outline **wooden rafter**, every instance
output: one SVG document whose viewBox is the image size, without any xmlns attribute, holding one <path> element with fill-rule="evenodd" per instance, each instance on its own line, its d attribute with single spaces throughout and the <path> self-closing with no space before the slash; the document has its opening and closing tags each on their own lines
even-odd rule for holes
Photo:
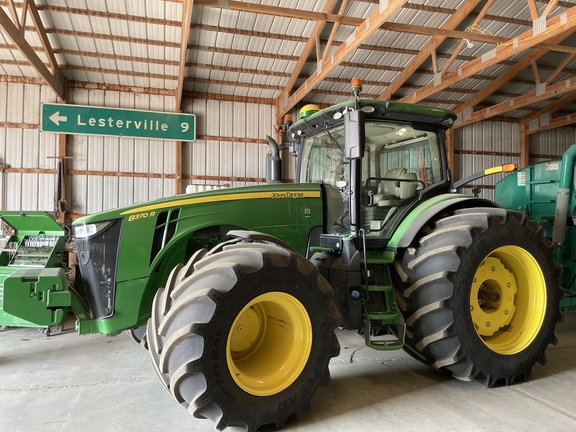
<svg viewBox="0 0 576 432">
<path fill-rule="evenodd" d="M 129 43 L 137 43 L 170 48 L 179 48 L 179 43 L 131 37 L 113 36 L 109 34 L 91 33 L 50 28 L 45 30 L 50 34 L 61 35 L 73 37 L 82 37 L 103 40 L 111 40 Z M 188 50 L 197 50 L 230 54 L 234 55 L 251 56 L 292 61 L 297 61 L 299 57 L 262 52 L 239 50 L 203 45 L 189 45 Z M 55 53 L 114 59 L 147 63 L 163 64 L 177 66 L 179 62 L 161 59 L 126 56 L 114 54 L 83 52 L 61 49 L 56 49 Z M 192 25 L 191 29 L 237 34 L 252 37 L 267 37 L 278 40 L 287 40 L 305 43 L 308 38 L 296 37 L 289 37 L 275 33 L 263 34 L 259 32 L 238 30 L 232 28 L 220 27 L 215 28 L 201 25 Z M 411 55 L 417 55 L 420 51 L 386 46 L 363 44 L 358 48 L 372 51 Z M 540 64 L 539 69 L 555 71 L 556 67 Z M 450 54 L 437 52 L 437 58 L 449 58 Z M 503 60 L 500 64 L 512 66 L 518 63 L 511 61 Z M 458 56 L 458 60 L 467 61 L 474 60 L 469 56 Z M 17 49 L 16 47 L 0 44 L 0 48 L 11 49 Z M 339 47 L 341 42 L 333 42 L 334 46 Z M 576 70 L 565 70 L 570 73 L 576 73 Z M 425 73 L 422 69 L 416 73 Z M 36 52 L 42 50 L 35 47 Z M 392 66 L 388 70 L 395 70 Z M 369 64 L 363 67 L 371 67 Z M 533 53 L 538 52 L 534 49 Z"/>
<path fill-rule="evenodd" d="M 539 14 L 534 0 L 527 0 L 528 5 L 532 19 L 532 20 L 536 20 L 539 18 Z"/>
<path fill-rule="evenodd" d="M 540 116 L 545 113 L 552 114 L 563 108 L 567 105 L 575 101 L 576 101 L 576 89 L 562 96 L 539 111 L 534 114 L 527 116 L 529 120 L 530 119 L 536 118 Z"/>
<path fill-rule="evenodd" d="M 546 7 L 542 14 L 543 17 L 548 17 L 549 15 L 556 6 L 558 2 L 558 0 L 550 0 L 550 1 Z"/>
<path fill-rule="evenodd" d="M 185 73 L 186 57 L 188 49 L 188 42 L 190 31 L 190 27 L 194 2 L 194 0 L 183 0 L 182 10 L 182 26 L 179 61 L 179 68 L 177 86 L 175 92 L 175 112 L 181 112 L 181 104 L 182 98 L 184 77 Z"/>
<path fill-rule="evenodd" d="M 561 109 L 572 102 L 576 101 L 576 89 L 563 95 L 542 109 L 534 113 L 531 113 L 525 116 L 522 120 L 528 125 L 526 129 L 527 133 L 534 133 L 541 130 L 541 128 L 546 127 L 552 120 L 551 116 L 555 112 Z M 576 119 L 576 115 L 572 117 Z"/>
<path fill-rule="evenodd" d="M 453 127 L 460 127 L 488 119 L 505 113 L 514 110 L 533 104 L 533 103 L 549 99 L 553 97 L 567 93 L 576 89 L 576 77 L 545 87 L 545 89 L 538 88 L 531 92 L 492 106 L 488 108 L 475 112 L 466 120 L 459 119 Z"/>
<path fill-rule="evenodd" d="M 263 11 L 255 12 L 254 5 L 250 6 L 246 3 L 220 0 L 196 0 L 196 5 L 201 6 L 219 7 L 244 12 L 262 13 L 273 16 L 297 18 L 304 20 L 317 20 L 325 18 L 327 22 L 336 22 L 347 25 L 356 26 L 362 22 L 361 18 L 343 17 L 333 14 L 326 16 L 316 12 L 298 10 L 291 8 L 272 7 L 257 5 Z M 37 5 L 38 10 L 49 12 L 72 14 L 142 23 L 176 27 L 181 27 L 181 21 L 175 21 L 102 11 L 54 6 L 55 5 Z M 452 15 L 457 12 L 454 10 L 409 3 L 402 6 L 407 9 Z M 486 14 L 485 18 L 492 21 L 532 27 L 532 22 L 518 19 Z M 410 33 L 410 27 L 414 27 L 417 34 L 435 35 L 434 28 L 399 24 L 394 24 L 403 28 L 402 32 Z M 396 31 L 397 27 L 385 28 L 395 23 L 386 23 L 382 29 Z M 211 26 L 212 31 L 226 31 L 224 27 Z M 8 5 L 8 0 L 0 0 L 0 5 Z M 463 38 L 456 32 L 449 37 Z M 191 28 L 201 28 L 203 25 L 193 24 Z M 481 42 L 489 42 L 485 39 L 472 39 Z M 181 3 L 185 0 L 169 0 Z M 569 5 L 560 2 L 565 8 Z M 228 29 L 232 31 L 239 31 L 239 29 Z M 469 16 L 477 16 L 474 12 Z M 491 42 L 498 43 L 494 38 Z M 22 3 L 15 3 L 16 7 Z M 490 38 L 489 34 L 484 37 Z"/>
<path fill-rule="evenodd" d="M 25 39 L 21 37 L 20 29 L 10 19 L 1 7 L 0 9 L 0 27 L 18 48 L 47 84 L 58 96 L 62 100 L 66 100 L 66 90 L 63 76 L 55 63 L 54 65 L 54 72 L 50 71 Z M 34 2 L 29 2 L 30 6 Z M 41 35 L 40 29 L 38 32 Z"/>
<path fill-rule="evenodd" d="M 430 36 L 439 36 L 457 39 L 468 39 L 475 42 L 502 44 L 508 42 L 507 38 L 477 33 L 472 33 L 448 29 L 395 23 L 384 23 L 380 26 L 381 30 Z M 200 24 L 191 24 L 192 29 L 233 34 L 237 34 L 256 37 L 279 39 L 304 42 L 309 39 L 299 37 L 243 30 L 239 29 L 214 26 L 208 26 Z M 93 14 L 83 14 L 83 15 L 101 17 L 111 19 L 125 19 L 130 21 L 161 25 L 174 26 L 174 22 L 155 19 L 149 19 L 142 17 L 132 17 L 124 15 L 101 12 Z M 169 42 L 115 35 L 94 35 L 101 39 L 123 42 L 136 43 L 151 44 L 157 46 L 180 46 Z M 539 44 L 535 47 L 553 51 L 567 53 L 576 53 L 576 47 L 548 44 Z M 49 33 L 71 36 L 91 38 L 93 33 L 59 29 L 45 29 Z M 351 17 L 342 17 L 347 25 L 356 26 L 362 24 L 362 19 Z M 283 8 L 275 8 L 280 10 L 273 14 L 273 16 L 282 16 Z M 322 14 L 310 12 L 311 16 L 317 17 Z M 53 10 L 52 6 L 41 10 Z M 177 22 L 179 28 L 181 23 Z M 196 6 L 199 0 L 195 1 Z M 369 47 L 365 49 L 373 49 Z"/>
<path fill-rule="evenodd" d="M 449 59 L 445 64 L 441 72 L 442 76 L 449 70 L 451 65 L 456 59 L 458 55 L 466 43 L 465 39 L 461 40 Z M 476 26 L 483 20 L 492 4 L 493 4 L 494 0 L 488 0 L 481 11 L 475 19 L 472 26 Z"/>
<path fill-rule="evenodd" d="M 437 62 L 436 49 L 432 49 L 430 52 L 431 61 L 432 63 L 433 73 L 435 76 L 438 72 L 438 66 Z"/>
<path fill-rule="evenodd" d="M 22 27 L 17 13 L 16 7 L 13 0 L 8 0 L 8 6 L 14 23 L 19 29 Z"/>
<path fill-rule="evenodd" d="M 48 58 L 53 74 L 56 75 L 60 73 L 55 57 L 54 52 L 48 39 L 46 31 L 41 20 L 35 4 L 33 0 L 30 0 L 27 2 L 31 16 L 36 28 L 36 30 L 41 40 L 44 51 Z"/>
<path fill-rule="evenodd" d="M 462 113 L 467 111 L 471 112 L 473 108 L 490 95 L 497 91 L 503 84 L 510 81 L 519 73 L 528 67 L 529 67 L 532 60 L 536 60 L 546 54 L 548 50 L 540 49 L 534 49 L 514 64 L 502 74 L 486 86 L 464 103 L 453 109 L 456 113 Z M 572 33 L 572 29 L 561 33 L 550 40 L 551 43 L 559 43 L 561 42 Z"/>
<path fill-rule="evenodd" d="M 301 10 L 290 8 L 279 7 L 229 0 L 195 0 L 196 6 L 206 6 L 243 12 L 292 18 L 311 21 L 321 21 L 332 22 L 355 27 L 362 25 L 363 19 L 359 18 L 327 13 Z M 472 33 L 441 28 L 420 26 L 411 24 L 404 24 L 385 22 L 378 27 L 383 30 L 431 36 L 440 36 L 461 39 L 467 38 L 474 41 L 498 44 L 510 42 L 507 38 L 477 33 Z M 541 47 L 553 51 L 571 53 L 576 52 L 576 48 L 551 45 Z M 455 15 L 471 1 L 477 0 L 470 0 L 457 10 L 450 14 Z M 409 5 L 413 8 L 418 8 L 419 5 Z M 525 25 L 532 26 L 532 23 L 526 22 Z M 426 6 L 421 6 L 421 10 L 425 10 Z M 185 0 L 171 0 L 181 2 Z"/>
<path fill-rule="evenodd" d="M 277 98 L 278 113 L 280 117 L 285 114 L 300 101 L 325 77 L 333 70 L 351 53 L 358 48 L 365 39 L 371 35 L 391 16 L 407 1 L 405 0 L 391 0 L 388 2 L 380 4 L 385 6 L 377 7 L 361 25 L 357 27 L 347 40 L 345 44 L 340 45 L 331 56 L 320 63 L 320 68 L 315 71 L 290 97 L 286 93 L 283 98 Z"/>
<path fill-rule="evenodd" d="M 576 6 L 563 13 L 548 20 L 547 26 L 548 30 L 535 35 L 532 29 L 509 41 L 505 44 L 497 47 L 478 58 L 449 73 L 440 80 L 436 80 L 421 89 L 410 94 L 400 100 L 404 102 L 419 102 L 433 94 L 446 88 L 472 75 L 514 55 L 548 41 L 555 36 L 566 31 L 573 30 L 576 28 Z"/>
<path fill-rule="evenodd" d="M 27 16 L 28 8 L 28 4 L 30 0 L 24 0 L 22 7 L 22 12 L 20 22 L 21 32 L 22 37 L 24 32 L 23 28 L 25 27 Z M 35 3 L 34 6 L 35 8 Z"/>
<path fill-rule="evenodd" d="M 549 130 L 572 125 L 576 123 L 576 115 L 563 115 L 565 116 L 558 117 L 550 120 L 548 124 L 539 127 L 535 129 L 531 129 L 528 127 L 526 131 L 528 135 Z"/>
<path fill-rule="evenodd" d="M 390 99 L 393 94 L 426 60 L 429 56 L 431 51 L 436 49 L 446 39 L 442 36 L 435 36 L 431 41 L 426 44 L 420 52 L 404 69 L 394 80 L 379 97 L 379 99 L 384 100 Z M 462 21 L 474 8 L 481 0 L 470 0 L 465 2 L 459 10 L 447 20 L 442 29 L 447 30 L 454 30 Z"/>
<path fill-rule="evenodd" d="M 573 58 L 576 54 L 569 54 L 560 64 L 556 69 L 546 80 L 546 84 L 550 84 L 556 77 L 567 65 Z"/>
<path fill-rule="evenodd" d="M 325 47 L 323 55 L 321 59 L 323 61 L 325 60 L 333 43 L 334 37 L 339 28 L 340 24 L 338 23 L 334 23 L 334 24 Z M 339 15 L 343 15 L 345 10 L 348 3 L 348 0 L 343 0 L 341 4 L 340 8 L 338 12 Z"/>
<path fill-rule="evenodd" d="M 531 67 L 535 81 L 536 85 L 540 85 L 541 83 L 537 64 L 535 60 L 532 60 L 531 63 Z"/>
</svg>

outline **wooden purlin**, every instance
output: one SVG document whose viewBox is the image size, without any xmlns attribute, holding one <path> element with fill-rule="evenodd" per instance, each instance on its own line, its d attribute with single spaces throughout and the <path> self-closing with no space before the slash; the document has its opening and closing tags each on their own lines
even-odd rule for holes
<svg viewBox="0 0 576 432">
<path fill-rule="evenodd" d="M 505 44 L 497 47 L 478 58 L 469 62 L 456 70 L 447 74 L 440 80 L 436 80 L 399 100 L 405 102 L 417 103 L 437 92 L 441 91 L 454 84 L 499 62 L 523 51 L 529 49 L 546 42 L 559 34 L 576 28 L 576 6 L 572 8 L 559 15 L 552 18 L 547 21 L 546 30 L 534 35 L 535 31 L 532 29 L 509 41 Z"/>
</svg>

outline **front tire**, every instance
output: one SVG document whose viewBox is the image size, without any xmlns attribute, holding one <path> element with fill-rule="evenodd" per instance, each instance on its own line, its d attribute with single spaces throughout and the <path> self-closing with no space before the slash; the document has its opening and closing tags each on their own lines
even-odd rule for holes
<svg viewBox="0 0 576 432">
<path fill-rule="evenodd" d="M 272 244 L 256 243 L 243 243 L 220 248 L 214 253 L 192 257 L 187 266 L 175 268 L 165 288 L 157 292 L 148 326 L 147 335 L 152 361 L 157 374 L 169 392 L 196 417 L 212 419 L 219 431 L 229 427 L 239 427 L 251 432 L 269 423 L 280 429 L 290 415 L 301 409 L 309 410 L 311 397 L 319 385 L 326 385 L 329 380 L 328 362 L 340 351 L 334 330 L 339 321 L 339 314 L 333 301 L 333 290 L 311 263 L 297 254 Z"/>
<path fill-rule="evenodd" d="M 397 285 L 396 295 L 406 320 L 405 350 L 421 361 L 464 381 L 476 380 L 489 387 L 501 382 L 507 385 L 517 380 L 528 380 L 535 362 L 545 363 L 545 351 L 549 343 L 557 344 L 553 329 L 561 317 L 559 310 L 560 290 L 558 283 L 559 271 L 553 259 L 552 243 L 543 237 L 544 230 L 522 214 L 498 208 L 478 208 L 457 211 L 425 228 L 411 246 L 401 254 L 395 265 L 401 283 Z"/>
</svg>

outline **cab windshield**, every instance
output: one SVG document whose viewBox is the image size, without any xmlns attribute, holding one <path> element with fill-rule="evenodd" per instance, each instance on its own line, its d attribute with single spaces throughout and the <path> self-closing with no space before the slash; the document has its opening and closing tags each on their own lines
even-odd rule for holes
<svg viewBox="0 0 576 432">
<path fill-rule="evenodd" d="M 366 122 L 366 147 L 362 165 L 362 227 L 368 236 L 387 238 L 389 223 L 398 214 L 417 199 L 421 190 L 444 180 L 439 140 L 436 132 L 417 129 L 407 123 L 394 123 L 370 120 Z M 303 156 L 300 174 L 300 182 L 313 182 L 326 184 L 328 209 L 327 228 L 330 233 L 349 232 L 348 205 L 350 169 L 349 162 L 344 156 L 344 126 L 340 124 L 308 137 L 303 145 Z"/>
</svg>

